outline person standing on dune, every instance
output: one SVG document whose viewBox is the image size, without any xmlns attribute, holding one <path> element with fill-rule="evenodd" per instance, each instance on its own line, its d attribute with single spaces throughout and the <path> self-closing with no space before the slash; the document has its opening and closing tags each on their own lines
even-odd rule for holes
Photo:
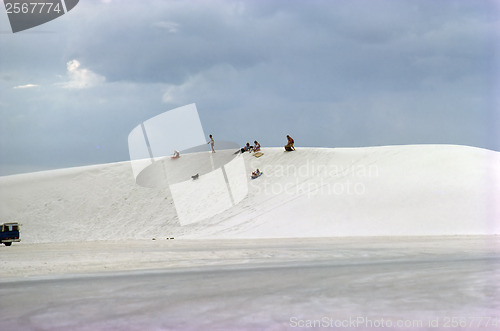
<svg viewBox="0 0 500 331">
<path fill-rule="evenodd" d="M 212 153 L 215 153 L 214 146 L 214 140 L 212 134 L 209 135 L 210 141 L 206 144 L 211 144 Z"/>
</svg>

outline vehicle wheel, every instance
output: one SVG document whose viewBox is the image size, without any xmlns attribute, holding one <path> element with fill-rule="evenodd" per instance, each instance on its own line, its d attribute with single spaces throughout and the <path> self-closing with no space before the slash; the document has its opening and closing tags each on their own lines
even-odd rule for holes
<svg viewBox="0 0 500 331">
<path fill-rule="evenodd" d="M 12 242 L 5 242 L 5 244 L 4 242 L 5 246 L 11 246 Z"/>
</svg>

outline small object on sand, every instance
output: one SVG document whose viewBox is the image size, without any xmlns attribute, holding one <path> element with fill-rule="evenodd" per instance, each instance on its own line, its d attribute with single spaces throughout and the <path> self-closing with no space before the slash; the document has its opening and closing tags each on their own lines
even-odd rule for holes
<svg viewBox="0 0 500 331">
<path fill-rule="evenodd" d="M 197 180 L 199 178 L 199 174 L 195 174 L 197 175 L 192 176 L 190 177 L 194 180 Z"/>
</svg>

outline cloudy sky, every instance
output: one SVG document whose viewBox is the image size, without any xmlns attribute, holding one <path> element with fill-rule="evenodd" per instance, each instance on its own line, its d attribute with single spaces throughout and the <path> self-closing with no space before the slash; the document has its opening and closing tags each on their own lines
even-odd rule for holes
<svg viewBox="0 0 500 331">
<path fill-rule="evenodd" d="M 67 14 L 43 25 L 13 34 L 4 7 L 0 12 L 0 175 L 129 160 L 127 135 L 139 123 L 163 112 L 187 104 L 196 103 L 205 132 L 220 140 L 229 140 L 241 144 L 258 139 L 263 146 L 283 146 L 289 133 L 299 146 L 348 147 L 405 144 L 460 144 L 500 150 L 500 69 L 500 2 L 492 0 L 340 0 L 180 1 L 158 0 L 83 0 Z"/>
</svg>

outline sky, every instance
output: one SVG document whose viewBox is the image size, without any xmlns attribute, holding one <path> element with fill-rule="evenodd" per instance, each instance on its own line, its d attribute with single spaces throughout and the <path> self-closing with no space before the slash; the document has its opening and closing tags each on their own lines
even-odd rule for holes
<svg viewBox="0 0 500 331">
<path fill-rule="evenodd" d="M 287 133 L 294 138 L 296 146 L 325 147 L 356 147 L 411 144 L 460 144 L 500 151 L 500 59 L 500 2 L 492 0 L 261 0 L 257 1 L 81 0 L 76 7 L 59 18 L 28 30 L 12 34 L 5 8 L 0 8 L 0 175 L 129 160 L 127 137 L 131 130 L 145 120 L 174 108 L 195 103 L 206 135 L 213 134 L 215 140 L 233 141 L 241 145 L 258 140 L 262 146 L 284 146 Z"/>
</svg>

